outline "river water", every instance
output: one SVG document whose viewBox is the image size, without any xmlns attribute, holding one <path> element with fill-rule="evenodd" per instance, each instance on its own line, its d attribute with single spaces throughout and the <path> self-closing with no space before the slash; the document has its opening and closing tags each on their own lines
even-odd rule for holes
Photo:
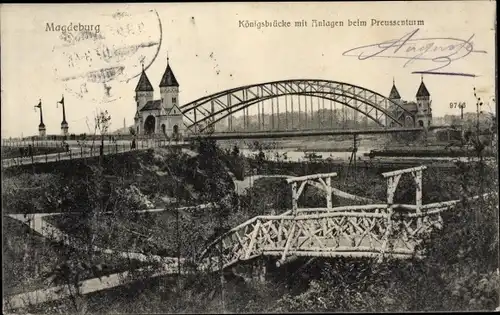
<svg viewBox="0 0 500 315">
<path fill-rule="evenodd" d="M 294 162 L 307 161 L 306 152 L 300 151 L 295 151 L 291 149 L 274 149 L 270 150 L 263 150 L 267 160 L 275 161 L 279 160 L 292 161 Z M 336 160 L 349 160 L 352 153 L 350 152 L 314 152 L 314 154 L 321 157 L 321 159 L 325 159 L 330 158 Z M 249 149 L 240 149 L 240 153 L 247 157 L 252 157 L 258 155 L 259 151 L 253 151 Z M 366 158 L 362 155 L 365 153 L 369 153 L 371 149 L 358 149 L 356 155 L 357 157 Z"/>
<path fill-rule="evenodd" d="M 277 161 L 277 160 L 294 162 L 309 161 L 306 157 L 306 152 L 302 151 L 296 151 L 292 149 L 272 149 L 270 150 L 262 150 L 265 154 L 266 160 Z M 424 162 L 439 161 L 456 161 L 469 162 L 478 160 L 477 158 L 465 157 L 413 157 L 409 156 L 401 157 L 392 157 L 388 156 L 380 157 L 376 156 L 373 160 L 394 161 L 411 160 L 416 161 L 416 160 Z M 314 152 L 315 155 L 321 157 L 317 159 L 330 159 L 338 161 L 349 161 L 352 152 L 348 151 L 343 152 Z M 371 159 L 363 154 L 368 153 L 372 150 L 377 148 L 360 147 L 357 152 L 356 155 L 357 160 L 369 160 Z M 240 153 L 247 157 L 256 157 L 259 152 L 248 149 L 240 149 Z M 284 159 L 285 155 L 287 159 Z"/>
<path fill-rule="evenodd" d="M 308 161 L 306 157 L 306 152 L 297 150 L 292 148 L 284 148 L 280 149 L 271 149 L 263 150 L 267 160 L 276 161 L 278 160 L 295 162 Z M 375 160 L 381 160 L 381 159 L 389 161 L 400 160 L 416 160 L 429 161 L 434 160 L 447 161 L 460 160 L 466 162 L 472 159 L 465 157 L 461 158 L 451 157 L 376 157 Z M 352 152 L 347 150 L 342 152 L 314 152 L 315 155 L 319 157 L 319 159 L 330 159 L 338 161 L 349 161 Z M 358 148 L 356 155 L 358 160 L 369 160 L 369 157 L 363 155 L 374 149 L 381 148 L 368 144 L 361 144 Z M 126 149 L 130 148 L 131 141 L 125 140 L 118 140 L 114 143 L 105 139 L 104 144 Z M 137 148 L 144 148 L 157 146 L 153 141 L 139 141 L 135 144 Z M 241 148 L 240 153 L 247 157 L 256 157 L 259 152 L 245 148 Z M 82 143 L 74 140 L 69 140 L 65 142 L 68 143 L 73 150 L 79 150 Z M 58 146 L 62 143 L 59 141 L 43 141 L 43 146 Z M 89 146 L 93 145 L 98 148 L 100 144 L 100 141 L 84 141 L 84 146 Z M 25 145 L 32 144 L 28 141 L 24 141 Z"/>
</svg>

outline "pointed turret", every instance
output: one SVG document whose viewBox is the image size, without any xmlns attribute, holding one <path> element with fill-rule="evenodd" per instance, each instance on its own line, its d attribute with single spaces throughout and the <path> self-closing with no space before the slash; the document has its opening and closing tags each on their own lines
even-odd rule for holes
<svg viewBox="0 0 500 315">
<path fill-rule="evenodd" d="M 426 98 L 430 97 L 430 94 L 427 89 L 423 81 L 423 77 L 422 75 L 421 82 L 421 83 L 418 90 L 416 95 L 417 99 L 420 98 Z"/>
<path fill-rule="evenodd" d="M 169 59 L 167 56 L 167 67 L 162 77 L 159 87 L 179 87 L 179 84 L 175 77 L 175 76 L 169 64 Z"/>
<path fill-rule="evenodd" d="M 136 87 L 135 92 L 150 92 L 154 91 L 153 87 L 148 78 L 146 74 L 144 69 L 144 65 L 142 65 L 142 72 L 138 83 Z"/>
<path fill-rule="evenodd" d="M 176 107 L 179 102 L 178 96 L 179 92 L 179 84 L 175 77 L 173 72 L 169 64 L 169 59 L 167 54 L 167 67 L 160 83 L 161 104 L 164 109 L 166 113 L 169 113 L 173 107 Z"/>
<path fill-rule="evenodd" d="M 401 98 L 401 97 L 395 85 L 395 81 L 393 78 L 393 85 L 390 92 L 389 99 L 394 100 L 400 100 Z"/>
<path fill-rule="evenodd" d="M 139 81 L 135 90 L 136 97 L 135 95 L 135 97 L 137 105 L 137 110 L 139 110 L 148 102 L 153 100 L 154 89 L 147 76 L 144 69 L 144 64 L 142 64 L 142 72 Z"/>
<path fill-rule="evenodd" d="M 431 125 L 432 121 L 432 110 L 431 105 L 430 94 L 425 85 L 423 81 L 423 75 L 421 78 L 421 83 L 418 89 L 416 96 L 418 107 L 416 118 L 416 122 L 418 127 L 422 127 L 427 128 Z"/>
</svg>

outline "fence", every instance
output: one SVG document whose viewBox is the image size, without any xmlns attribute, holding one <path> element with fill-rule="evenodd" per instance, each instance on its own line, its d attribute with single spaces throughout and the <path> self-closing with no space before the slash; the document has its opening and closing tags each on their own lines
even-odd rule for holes
<svg viewBox="0 0 500 315">
<path fill-rule="evenodd" d="M 49 154 L 24 156 L 2 160 L 2 167 L 7 167 L 23 165 L 27 165 L 77 159 L 96 157 L 101 155 L 101 148 L 100 143 L 93 143 L 89 140 L 87 143 L 79 142 L 77 147 L 72 147 L 66 152 L 51 153 Z M 147 149 L 161 147 L 180 147 L 188 145 L 190 144 L 188 142 L 180 141 L 156 140 L 150 140 L 144 141 L 137 141 L 134 149 L 133 150 L 130 143 L 108 143 L 102 147 L 102 155 L 116 154 L 136 150 Z M 58 142 L 53 142 L 54 146 L 50 145 L 46 147 L 64 147 L 64 145 Z"/>
<path fill-rule="evenodd" d="M 101 137 L 76 137 L 64 139 L 60 136 L 55 140 L 53 136 L 41 138 L 37 137 L 19 139 L 21 138 L 9 139 L 2 139 L 2 147 L 27 147 L 30 145 L 33 147 L 63 147 L 66 143 L 70 144 L 78 144 L 83 143 L 87 144 L 92 143 L 101 143 Z M 185 141 L 184 137 L 174 138 L 168 138 L 162 137 L 155 135 L 157 136 L 141 136 L 135 137 L 136 142 L 143 141 L 147 141 L 157 143 L 161 143 L 164 145 L 171 143 L 181 143 Z M 133 136 L 105 136 L 103 143 L 112 144 L 119 142 L 130 144 L 134 138 Z"/>
<path fill-rule="evenodd" d="M 69 141 L 96 140 L 101 140 L 101 135 L 97 134 L 71 134 L 66 136 L 62 135 L 53 135 L 21 137 L 11 138 L 1 140 L 16 141 L 27 141 L 25 142 L 34 141 Z M 135 135 L 129 134 L 108 134 L 104 135 L 104 140 L 127 140 L 138 139 L 143 140 L 148 139 L 165 140 L 174 140 L 176 139 L 181 140 L 185 135 L 180 133 L 170 137 L 164 134 Z"/>
<path fill-rule="evenodd" d="M 29 147 L 30 145 L 33 147 L 63 147 L 63 143 L 58 141 L 42 140 L 22 140 L 18 139 L 6 140 L 2 139 L 2 147 Z"/>
</svg>

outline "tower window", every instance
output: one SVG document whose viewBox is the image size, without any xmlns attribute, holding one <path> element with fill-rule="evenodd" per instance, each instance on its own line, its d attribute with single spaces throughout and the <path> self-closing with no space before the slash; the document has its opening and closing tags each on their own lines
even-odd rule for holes
<svg viewBox="0 0 500 315">
<path fill-rule="evenodd" d="M 172 103 L 174 103 L 175 105 L 176 101 L 176 97 L 172 97 Z"/>
</svg>

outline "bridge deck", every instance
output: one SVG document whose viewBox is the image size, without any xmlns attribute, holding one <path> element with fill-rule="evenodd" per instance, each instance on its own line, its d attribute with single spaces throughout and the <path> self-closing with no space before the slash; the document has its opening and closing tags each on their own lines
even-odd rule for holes
<svg viewBox="0 0 500 315">
<path fill-rule="evenodd" d="M 276 131 L 254 132 L 235 132 L 219 133 L 192 135 L 188 135 L 183 138 L 186 140 L 190 140 L 198 138 L 208 138 L 216 140 L 235 139 L 252 139 L 275 138 L 288 138 L 293 137 L 316 136 L 354 135 L 367 134 L 383 134 L 405 132 L 420 132 L 424 130 L 423 128 L 388 128 L 386 129 L 369 129 L 363 130 L 359 129 L 327 130 L 298 130 Z"/>
</svg>

